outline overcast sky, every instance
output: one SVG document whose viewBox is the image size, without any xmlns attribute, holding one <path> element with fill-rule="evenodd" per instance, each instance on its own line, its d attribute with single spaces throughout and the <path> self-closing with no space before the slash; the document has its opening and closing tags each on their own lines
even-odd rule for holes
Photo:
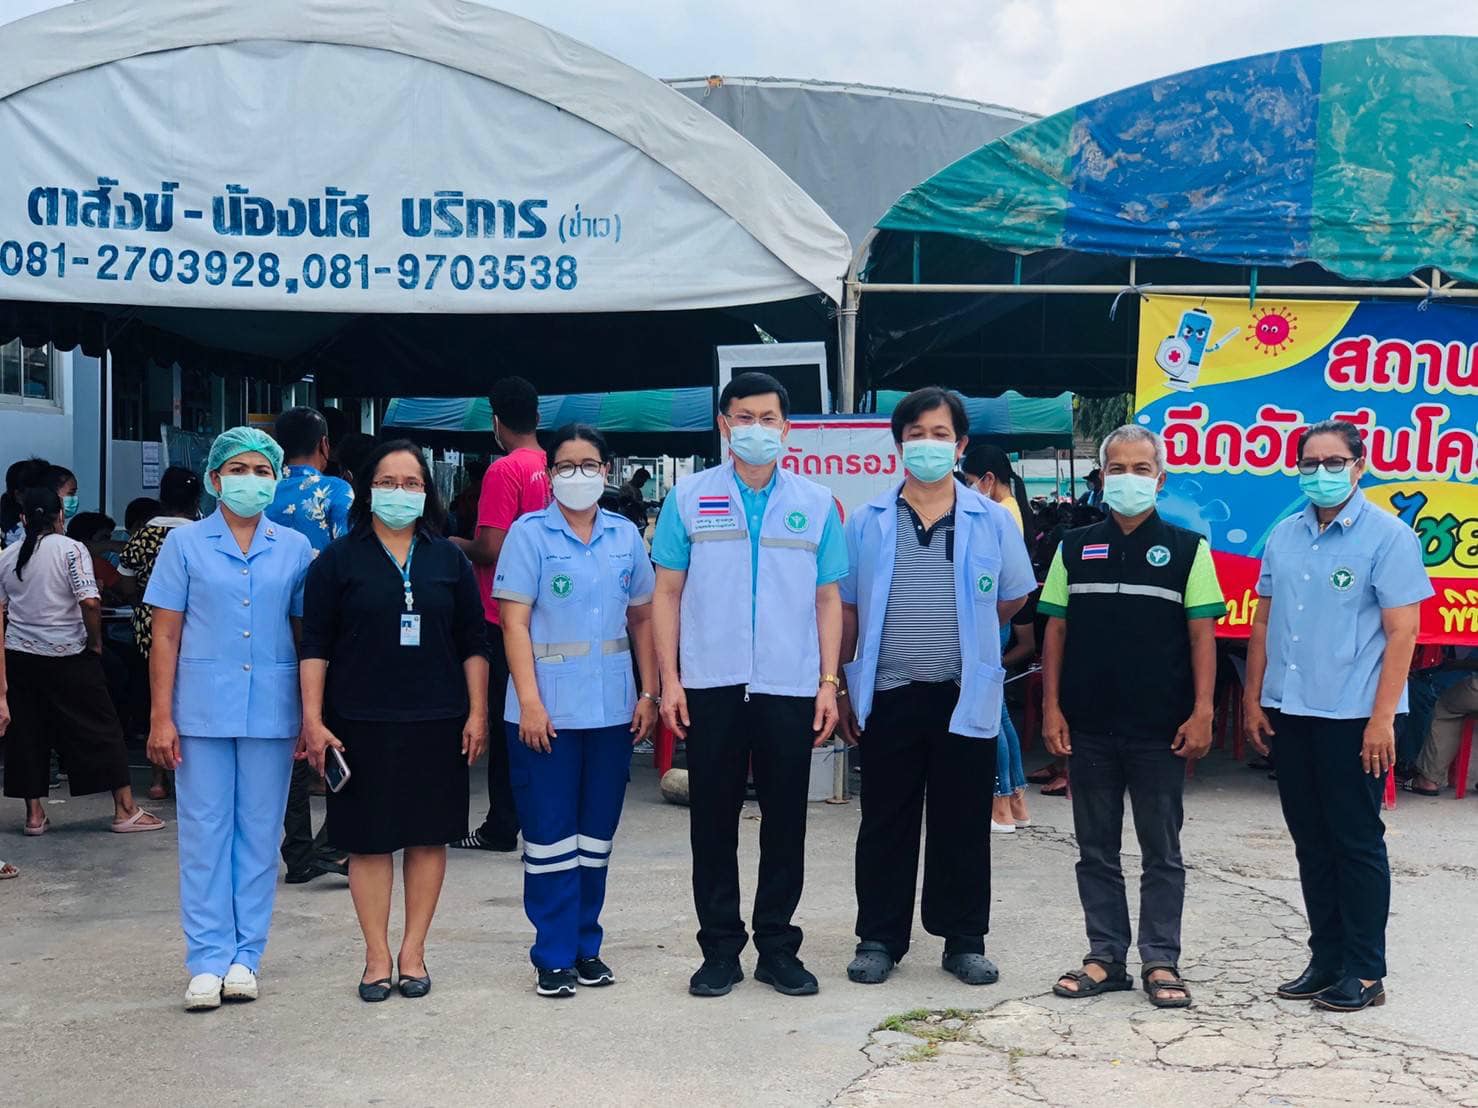
<svg viewBox="0 0 1478 1108">
<path fill-rule="evenodd" d="M 656 77 L 683 77 L 713 74 L 815 78 L 893 86 L 979 99 L 1044 113 L 1144 80 L 1215 61 L 1321 41 L 1394 34 L 1478 34 L 1478 3 L 1468 0 L 1438 4 L 1377 0 L 932 0 L 928 4 L 899 0 L 857 0 L 832 4 L 790 0 L 507 0 L 496 5 L 539 21 L 597 47 Z M 0 22 L 54 5 L 58 0 L 0 0 Z"/>
</svg>

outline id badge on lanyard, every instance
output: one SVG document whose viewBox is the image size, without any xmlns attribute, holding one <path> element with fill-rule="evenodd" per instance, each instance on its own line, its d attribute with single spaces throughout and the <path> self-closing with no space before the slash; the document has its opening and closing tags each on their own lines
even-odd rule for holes
<svg viewBox="0 0 1478 1108">
<path fill-rule="evenodd" d="M 401 565 L 382 542 L 382 547 L 401 576 L 403 587 L 405 610 L 399 615 L 399 643 L 401 647 L 419 647 L 421 643 L 421 614 L 413 611 L 414 601 L 410 573 L 411 565 L 417 541 L 413 538 L 405 563 Z"/>
<path fill-rule="evenodd" d="M 405 647 L 418 647 L 421 643 L 421 615 L 417 613 L 405 612 L 400 615 L 400 646 Z"/>
</svg>

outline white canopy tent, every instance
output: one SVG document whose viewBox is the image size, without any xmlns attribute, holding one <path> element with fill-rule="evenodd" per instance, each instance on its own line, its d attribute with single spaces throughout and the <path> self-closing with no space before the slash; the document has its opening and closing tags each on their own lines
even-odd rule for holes
<svg viewBox="0 0 1478 1108">
<path fill-rule="evenodd" d="M 757 341 L 756 325 L 781 340 L 827 338 L 851 251 L 845 235 L 807 194 L 739 134 L 676 91 L 595 50 L 521 18 L 475 3 L 441 0 L 83 0 L 0 26 L 0 147 L 8 170 L 0 179 L 0 340 L 80 349 L 104 360 L 98 438 L 108 457 L 109 365 L 138 373 L 151 364 L 285 382 L 311 373 L 327 396 L 476 395 L 500 375 L 522 373 L 549 393 L 708 384 L 714 345 Z"/>
</svg>

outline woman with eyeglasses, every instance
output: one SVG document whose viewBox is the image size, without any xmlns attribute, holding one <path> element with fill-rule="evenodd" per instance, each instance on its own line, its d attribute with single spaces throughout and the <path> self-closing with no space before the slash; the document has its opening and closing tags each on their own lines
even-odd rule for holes
<svg viewBox="0 0 1478 1108">
<path fill-rule="evenodd" d="M 326 758 L 348 766 L 343 786 L 327 795 L 329 840 L 350 854 L 349 886 L 367 950 L 358 990 L 361 1000 L 375 1003 L 389 998 L 396 973 L 401 996 L 420 999 L 432 988 L 424 949 L 446 870 L 446 844 L 467 834 L 468 767 L 484 751 L 487 734 L 487 669 L 482 614 L 471 563 L 441 532 L 442 507 L 428 467 L 418 447 L 403 439 L 381 444 L 357 471 L 351 533 L 331 544 L 313 563 L 306 584 L 301 668 L 304 756 L 322 774 Z M 394 962 L 388 936 L 394 875 L 393 854 L 403 849 L 404 931 Z"/>
<path fill-rule="evenodd" d="M 1302 511 L 1279 522 L 1264 547 L 1244 688 L 1245 727 L 1250 743 L 1264 756 L 1275 749 L 1280 799 L 1297 858 L 1310 927 L 1311 960 L 1303 974 L 1276 987 L 1277 996 L 1336 1011 L 1352 1011 L 1384 1003 L 1385 936 L 1392 886 L 1380 810 L 1384 779 L 1395 761 L 1394 718 L 1407 710 L 1407 676 L 1419 627 L 1421 603 L 1433 594 L 1415 533 L 1399 518 L 1366 499 L 1359 482 L 1366 471 L 1365 447 L 1357 427 L 1334 419 L 1309 426 L 1298 441 L 1299 486 L 1309 502 Z"/>
<path fill-rule="evenodd" d="M 629 519 L 599 508 L 611 459 L 604 438 L 592 427 L 574 423 L 556 431 L 546 450 L 554 502 L 546 510 L 522 517 L 509 532 L 498 561 L 493 593 L 499 604 L 510 674 L 504 714 L 514 796 L 524 837 L 524 909 L 537 930 L 530 957 L 537 971 L 536 993 L 548 997 L 574 996 L 577 986 L 598 987 L 614 983 L 614 973 L 600 957 L 603 933 L 599 921 L 605 895 L 607 868 L 625 794 L 633 744 L 649 736 L 657 720 L 659 678 L 650 616 L 655 577 L 641 534 Z M 633 655 L 642 680 L 639 697 L 633 672 Z"/>
</svg>

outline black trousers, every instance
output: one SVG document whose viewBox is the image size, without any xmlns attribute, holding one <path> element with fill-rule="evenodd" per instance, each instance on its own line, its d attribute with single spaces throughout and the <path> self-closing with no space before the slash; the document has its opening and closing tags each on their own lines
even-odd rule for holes
<svg viewBox="0 0 1478 1108">
<path fill-rule="evenodd" d="M 1287 827 L 1294 842 L 1310 929 L 1311 960 L 1321 969 L 1369 980 L 1384 978 L 1385 972 L 1385 931 L 1389 912 L 1391 881 L 1380 810 L 1384 781 L 1363 771 L 1359 757 L 1367 719 L 1325 719 L 1271 712 L 1279 794 Z"/>
<path fill-rule="evenodd" d="M 928 933 L 944 938 L 946 953 L 982 953 L 989 924 L 991 884 L 989 827 L 996 766 L 996 740 L 966 737 L 949 732 L 949 721 L 959 697 L 959 687 L 949 682 L 934 684 L 916 683 L 875 694 L 873 710 L 860 744 L 866 755 L 855 866 L 858 939 L 885 943 L 896 962 L 910 947 L 919 859 L 921 822 L 927 813 L 922 904 L 922 923 Z"/>
<path fill-rule="evenodd" d="M 686 690 L 690 726 L 686 743 L 689 789 L 694 901 L 700 925 L 697 938 L 705 958 L 737 957 L 748 940 L 741 915 L 737 851 L 739 822 L 751 764 L 761 816 L 759 872 L 752 919 L 755 947 L 761 955 L 798 951 L 803 935 L 791 921 L 803 888 L 807 797 L 812 750 L 813 698 L 752 694 L 746 699 L 742 685 Z"/>
<path fill-rule="evenodd" d="M 483 841 L 507 843 L 516 843 L 520 827 L 510 779 L 509 756 L 506 742 L 490 740 L 486 756 L 489 800 L 488 812 L 478 832 Z M 502 721 L 509 678 L 509 673 L 501 627 L 489 622 L 486 626 L 489 660 L 489 718 L 494 721 Z M 501 734 L 500 725 L 493 728 L 494 738 Z"/>
<path fill-rule="evenodd" d="M 51 752 L 55 749 L 67 769 L 70 795 L 78 797 L 119 789 L 131 783 L 123 732 L 106 681 L 101 658 L 90 650 L 68 656 L 45 656 L 7 650 L 5 656 L 11 724 L 5 737 L 4 796 L 36 800 L 48 796 Z"/>
<path fill-rule="evenodd" d="M 1075 871 L 1090 948 L 1088 958 L 1123 964 L 1131 942 L 1130 921 L 1120 854 L 1126 789 L 1132 804 L 1135 829 L 1141 852 L 1140 907 L 1138 945 L 1142 966 L 1179 966 L 1185 874 L 1180 847 L 1186 762 L 1171 751 L 1171 737 L 1108 736 L 1073 730 L 1069 763 L 1075 831 L 1081 853 Z"/>
<path fill-rule="evenodd" d="M 334 857 L 338 853 L 329 842 L 326 819 L 315 837 L 312 826 L 310 785 L 318 775 L 305 760 L 294 762 L 290 782 L 283 826 L 284 835 L 281 846 L 281 856 L 289 872 L 300 872 L 309 868 L 317 859 Z"/>
</svg>

